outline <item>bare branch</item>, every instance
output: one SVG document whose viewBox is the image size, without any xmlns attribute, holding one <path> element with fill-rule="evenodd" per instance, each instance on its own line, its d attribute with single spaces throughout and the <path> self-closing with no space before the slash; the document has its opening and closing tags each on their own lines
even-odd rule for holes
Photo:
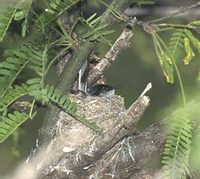
<svg viewBox="0 0 200 179">
<path fill-rule="evenodd" d="M 168 19 L 172 17 L 174 17 L 183 13 L 189 10 L 199 6 L 200 5 L 200 1 L 187 7 L 179 7 L 181 8 L 177 11 L 166 16 L 156 19 L 155 19 L 151 21 L 148 22 L 150 23 L 154 23 Z"/>
<path fill-rule="evenodd" d="M 168 6 L 150 6 L 146 7 L 141 7 L 127 8 L 124 12 L 124 14 L 130 17 L 149 16 L 157 16 L 161 17 L 170 15 L 178 11 L 179 11 L 180 7 Z M 199 8 L 198 7 L 187 10 L 183 13 L 176 15 L 176 17 L 179 17 L 189 19 L 187 18 L 191 19 L 198 18 L 200 14 Z"/>
<path fill-rule="evenodd" d="M 103 75 L 104 70 L 108 68 L 111 64 L 113 62 L 117 59 L 118 56 L 122 51 L 130 46 L 130 42 L 132 35 L 133 37 L 133 33 L 132 31 L 134 26 L 136 22 L 136 18 L 135 18 L 131 20 L 121 34 L 117 39 L 113 45 L 106 54 L 104 58 L 102 58 L 98 64 L 89 72 L 89 76 L 88 81 L 89 85 L 90 85 L 100 77 Z"/>
<path fill-rule="evenodd" d="M 79 46 L 76 50 L 75 48 L 71 58 L 67 64 L 64 68 L 58 82 L 57 87 L 64 93 L 68 93 L 70 88 L 73 83 L 74 82 L 79 70 L 84 62 L 95 48 L 96 44 L 95 42 L 89 42 L 89 41 Z M 55 124 L 57 121 L 57 117 L 59 113 L 60 109 L 56 106 L 52 104 L 51 103 L 48 107 L 48 112 L 44 120 L 44 123 L 40 131 L 40 137 L 42 143 L 48 143 L 48 142 L 54 134 L 54 132 L 51 127 L 55 126 Z M 116 7 L 115 8 L 118 12 L 122 14 L 124 11 L 126 5 L 126 8 L 128 3 L 127 0 L 113 0 L 113 1 L 110 6 L 110 8 Z M 114 22 L 115 18 L 110 11 L 110 9 L 108 9 L 102 14 L 101 19 L 100 27 L 103 23 L 103 25 L 108 24 L 108 25 L 113 22 Z"/>
</svg>

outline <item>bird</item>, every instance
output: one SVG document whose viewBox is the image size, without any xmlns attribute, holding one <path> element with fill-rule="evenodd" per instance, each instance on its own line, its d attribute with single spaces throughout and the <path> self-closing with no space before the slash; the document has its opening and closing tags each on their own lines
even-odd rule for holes
<svg viewBox="0 0 200 179">
<path fill-rule="evenodd" d="M 111 97 L 115 95 L 115 87 L 105 84 L 98 84 L 91 86 L 87 88 L 86 94 L 90 96 L 106 97 Z"/>
<path fill-rule="evenodd" d="M 106 97 L 110 97 L 115 95 L 115 91 L 116 87 L 110 85 L 104 84 L 97 84 L 90 86 L 88 86 L 87 81 L 88 72 L 89 68 L 89 63 L 87 59 L 83 64 L 79 71 L 78 76 L 78 91 L 85 95 L 90 96 Z"/>
</svg>

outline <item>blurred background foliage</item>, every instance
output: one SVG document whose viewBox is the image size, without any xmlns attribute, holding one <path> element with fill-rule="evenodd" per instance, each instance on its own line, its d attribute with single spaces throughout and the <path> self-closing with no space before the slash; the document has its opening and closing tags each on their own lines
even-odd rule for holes
<svg viewBox="0 0 200 179">
<path fill-rule="evenodd" d="M 166 83 L 165 79 L 158 60 L 156 56 L 151 36 L 143 31 L 142 27 L 136 27 L 134 30 L 134 35 L 132 39 L 131 46 L 121 54 L 115 63 L 105 72 L 107 81 L 108 84 L 116 86 L 117 85 L 121 85 L 117 90 L 117 94 L 124 97 L 126 106 L 127 107 L 137 98 L 149 82 L 153 83 L 153 88 L 149 93 L 151 100 L 151 104 L 145 113 L 138 127 L 143 128 L 157 120 L 161 120 L 176 109 L 182 101 L 180 99 L 180 91 L 178 82 L 176 79 L 174 84 L 170 84 Z M 37 139 L 38 130 L 41 125 L 44 111 L 41 111 L 36 120 L 29 120 L 24 124 L 10 137 L 5 142 L 0 144 L 0 176 L 12 170 L 22 159 L 26 159 L 30 151 L 35 144 L 35 140 Z M 200 86 L 199 83 L 199 67 L 200 65 L 199 54 L 188 66 L 184 65 L 182 61 L 177 62 L 183 81 L 186 92 L 186 96 L 188 100 L 194 97 L 198 92 Z M 16 48 L 21 42 L 19 28 L 20 30 L 19 24 L 13 23 L 10 28 L 9 33 L 0 45 L 0 61 L 1 61 L 4 50 L 8 48 Z M 85 17 L 88 17 L 94 13 L 100 14 L 106 8 L 95 1 L 89 0 L 83 7 L 82 11 L 83 11 Z M 172 6 L 176 7 L 188 5 L 195 1 L 182 0 L 178 1 L 169 0 L 169 1 L 160 0 L 156 2 L 155 6 Z M 118 36 L 126 24 L 116 24 L 112 27 L 116 32 L 108 37 L 113 42 Z M 96 52 L 98 56 L 102 57 L 109 48 L 108 43 L 102 43 L 98 45 Z M 184 18 L 178 17 L 168 22 L 188 23 L 191 18 Z M 0 8 L 4 8 L 12 4 L 13 0 L 0 0 Z M 200 167 L 200 156 L 198 151 L 195 151 L 194 156 L 195 165 Z M 200 148 L 199 144 L 200 136 L 196 135 L 194 142 L 194 144 L 198 150 Z M 136 18 L 147 21 L 154 18 L 153 16 L 140 16 Z M 39 11 L 44 5 L 43 1 L 38 1 L 35 5 Z M 169 41 L 169 33 L 163 33 L 163 38 L 167 41 Z M 27 70 L 23 75 L 30 75 Z M 197 161 L 195 157 L 199 158 Z"/>
</svg>

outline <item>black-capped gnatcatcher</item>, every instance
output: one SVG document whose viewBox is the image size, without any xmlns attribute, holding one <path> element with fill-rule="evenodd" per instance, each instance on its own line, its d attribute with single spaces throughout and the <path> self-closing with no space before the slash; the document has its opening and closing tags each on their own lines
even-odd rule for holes
<svg viewBox="0 0 200 179">
<path fill-rule="evenodd" d="M 103 84 L 99 84 L 93 85 L 89 87 L 88 88 L 87 82 L 87 78 L 89 67 L 88 68 L 89 63 L 87 59 L 83 64 L 80 70 L 79 69 L 78 78 L 78 90 L 85 93 L 87 95 L 91 96 L 106 97 L 110 97 L 115 95 L 115 87 L 109 85 Z"/>
</svg>

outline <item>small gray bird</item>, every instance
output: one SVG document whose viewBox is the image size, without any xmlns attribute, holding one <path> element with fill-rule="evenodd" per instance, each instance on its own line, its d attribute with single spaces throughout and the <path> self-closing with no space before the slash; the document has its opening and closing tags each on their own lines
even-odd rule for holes
<svg viewBox="0 0 200 179">
<path fill-rule="evenodd" d="M 89 68 L 88 65 L 89 65 L 88 60 L 86 60 L 79 71 L 78 76 L 78 90 L 82 92 L 87 95 L 91 96 L 106 97 L 110 97 L 115 95 L 115 90 L 116 88 L 112 86 L 104 84 L 99 84 L 93 85 L 89 87 L 87 85 L 87 77 Z"/>
</svg>

